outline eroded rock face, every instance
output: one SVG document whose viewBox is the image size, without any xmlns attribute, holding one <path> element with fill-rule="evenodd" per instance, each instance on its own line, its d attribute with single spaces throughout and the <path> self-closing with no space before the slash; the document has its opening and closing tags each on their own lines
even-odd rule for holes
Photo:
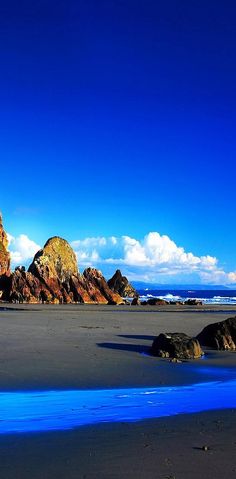
<svg viewBox="0 0 236 479">
<path fill-rule="evenodd" d="M 201 345 L 207 346 L 219 350 L 229 350 L 236 351 L 236 316 L 227 319 L 223 321 L 211 324 L 205 327 L 197 337 Z"/>
<path fill-rule="evenodd" d="M 93 289 L 95 286 L 95 289 L 99 291 L 101 295 L 105 298 L 106 302 L 113 303 L 120 304 L 124 303 L 121 297 L 118 293 L 116 293 L 109 288 L 108 284 L 100 271 L 99 271 L 94 268 L 87 268 L 84 272 L 83 274 L 89 285 L 93 286 Z"/>
<path fill-rule="evenodd" d="M 26 302 L 31 303 L 58 302 L 56 298 L 52 296 L 52 295 L 44 284 L 36 277 L 32 273 L 26 272 L 24 267 L 17 267 L 11 276 L 10 280 L 10 284 L 9 301 L 17 303 L 21 303 Z"/>
<path fill-rule="evenodd" d="M 110 289 L 117 293 L 122 297 L 132 297 L 137 296 L 137 292 L 136 291 L 125 276 L 122 276 L 121 271 L 117 270 L 113 276 L 113 277 L 109 279 L 107 283 Z"/>
<path fill-rule="evenodd" d="M 199 343 L 198 339 L 189 337 L 189 336 L 183 333 L 161 333 L 153 342 L 150 353 L 153 355 L 165 358 L 174 358 L 182 360 L 185 359 L 196 359 L 200 358 L 204 354 Z"/>
<path fill-rule="evenodd" d="M 2 220 L 2 216 L 0 212 L 0 277 L 5 276 L 10 276 L 10 254 L 7 249 L 8 247 L 8 242 L 7 235 L 3 227 Z"/>
</svg>

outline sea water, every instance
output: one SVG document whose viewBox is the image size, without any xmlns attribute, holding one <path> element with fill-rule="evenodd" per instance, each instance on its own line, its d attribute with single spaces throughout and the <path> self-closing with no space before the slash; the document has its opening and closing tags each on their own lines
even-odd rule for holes
<svg viewBox="0 0 236 479">
<path fill-rule="evenodd" d="M 212 304 L 236 305 L 236 290 L 161 290 L 143 289 L 138 291 L 141 301 L 147 300 L 151 298 L 158 298 L 166 300 L 170 302 L 181 301 L 185 301 L 188 299 L 196 299 L 203 302 L 203 304 Z"/>
</svg>

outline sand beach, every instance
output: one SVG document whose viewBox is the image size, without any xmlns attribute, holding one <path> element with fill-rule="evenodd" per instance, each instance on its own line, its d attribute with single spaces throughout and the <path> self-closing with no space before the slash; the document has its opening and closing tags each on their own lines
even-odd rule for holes
<svg viewBox="0 0 236 479">
<path fill-rule="evenodd" d="M 161 332 L 181 331 L 194 336 L 206 325 L 235 315 L 236 308 L 232 306 L 207 306 L 189 307 L 185 306 L 145 307 L 86 305 L 13 305 L 2 304 L 0 311 L 1 333 L 0 364 L 0 377 L 1 393 L 11 393 L 13 398 L 16 393 L 82 390 L 86 391 L 109 390 L 127 388 L 161 388 L 187 386 L 215 381 L 220 383 L 236 377 L 236 353 L 208 351 L 203 359 L 176 364 L 164 359 L 152 357 L 148 354 L 153 338 Z M 68 429 L 0 433 L 0 478 L 46 478 L 126 478 L 130 477 L 182 479 L 202 477 L 227 478 L 235 477 L 236 471 L 235 453 L 236 449 L 235 429 L 236 423 L 236 409 L 225 409 L 204 411 L 192 414 L 186 413 L 132 422 L 120 420 L 89 424 Z M 207 395 L 207 388 L 202 393 Z"/>
</svg>

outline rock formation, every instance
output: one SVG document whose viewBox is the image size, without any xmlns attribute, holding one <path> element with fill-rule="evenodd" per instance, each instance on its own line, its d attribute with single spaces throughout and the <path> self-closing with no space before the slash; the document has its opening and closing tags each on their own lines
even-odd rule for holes
<svg viewBox="0 0 236 479">
<path fill-rule="evenodd" d="M 110 288 L 107 283 L 101 272 L 93 268 L 86 269 L 83 274 L 79 273 L 77 263 L 76 255 L 67 241 L 57 236 L 50 238 L 42 249 L 37 252 L 27 272 L 23 266 L 17 267 L 12 274 L 10 270 L 10 254 L 7 250 L 8 244 L 7 236 L 3 228 L 1 213 L 0 215 L 0 299 L 5 301 L 37 303 L 40 302 L 61 303 L 82 302 L 80 303 L 122 304 L 123 300 L 121 296 Z"/>
<path fill-rule="evenodd" d="M 2 216 L 0 212 L 0 276 L 9 276 L 10 274 L 10 255 L 7 249 L 8 247 L 8 242 L 7 235 L 3 227 L 2 220 Z"/>
<path fill-rule="evenodd" d="M 102 295 L 106 300 L 106 302 L 114 303 L 119 304 L 123 303 L 121 296 L 117 293 L 111 290 L 108 284 L 100 271 L 99 271 L 94 268 L 88 268 L 84 271 L 83 275 L 88 282 L 88 284 L 93 285 Z"/>
<path fill-rule="evenodd" d="M 137 296 L 137 292 L 136 291 L 125 276 L 122 276 L 121 272 L 120 270 L 116 270 L 116 271 L 112 278 L 109 279 L 107 283 L 110 289 L 119 294 L 122 298 L 129 297 L 133 297 Z"/>
<path fill-rule="evenodd" d="M 205 327 L 197 337 L 201 345 L 207 346 L 219 350 L 231 350 L 236 351 L 236 316 L 227 319 L 223 321 L 211 324 Z"/>
<path fill-rule="evenodd" d="M 198 339 L 190 337 L 183 333 L 161 333 L 153 342 L 150 353 L 153 355 L 165 358 L 188 359 L 196 359 L 200 358 L 204 354 L 200 346 Z"/>
<path fill-rule="evenodd" d="M 9 284 L 8 291 L 6 295 L 7 299 L 14 302 L 26 302 L 35 303 L 39 302 L 66 303 L 78 302 L 83 303 L 97 303 L 106 304 L 110 302 L 114 304 L 118 304 L 122 303 L 122 299 L 118 294 L 111 291 L 101 273 L 95 269 L 89 268 L 81 275 L 78 270 L 76 255 L 66 240 L 56 236 L 48 240 L 43 249 L 37 252 L 27 272 L 24 267 L 17 267 L 9 279 Z"/>
</svg>

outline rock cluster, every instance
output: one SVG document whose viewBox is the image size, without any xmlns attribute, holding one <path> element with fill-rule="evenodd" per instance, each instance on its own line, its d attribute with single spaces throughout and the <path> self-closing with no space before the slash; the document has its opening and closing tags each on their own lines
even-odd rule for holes
<svg viewBox="0 0 236 479">
<path fill-rule="evenodd" d="M 197 359 L 204 355 L 198 340 L 196 338 L 192 338 L 187 335 L 183 333 L 161 333 L 153 342 L 151 349 L 151 355 L 157 356 L 165 358 L 188 359 Z"/>
<path fill-rule="evenodd" d="M 110 289 L 106 281 L 101 272 L 93 268 L 88 268 L 81 274 L 78 270 L 76 255 L 67 241 L 57 236 L 50 238 L 42 249 L 37 252 L 27 272 L 23 266 L 17 267 L 12 274 L 10 270 L 10 255 L 7 249 L 8 243 L 6 234 L 3 228 L 1 214 L 0 216 L 0 298 L 7 301 L 36 303 L 40 302 L 65 303 L 79 302 L 81 303 L 122 304 L 123 300 L 118 293 Z"/>
<path fill-rule="evenodd" d="M 150 352 L 152 355 L 164 358 L 173 358 L 177 360 L 188 359 L 198 359 L 204 354 L 200 346 L 204 346 L 219 350 L 225 350 L 236 351 L 236 316 L 220 322 L 214 323 L 207 326 L 198 334 L 196 338 L 192 338 L 183 333 L 162 333 L 154 339 Z"/>
<path fill-rule="evenodd" d="M 67 241 L 57 236 L 49 239 L 46 243 L 43 249 L 37 252 L 27 272 L 21 267 L 16 269 L 11 278 L 9 292 L 9 300 L 14 301 L 66 303 L 78 302 L 85 303 L 99 303 L 106 304 L 111 301 L 117 304 L 122 303 L 122 298 L 116 293 L 110 290 L 102 273 L 95 269 L 89 268 L 81 275 L 78 271 L 76 255 Z"/>
<path fill-rule="evenodd" d="M 108 283 L 109 288 L 120 295 L 120 296 L 124 298 L 127 297 L 132 298 L 138 295 L 136 291 L 125 276 L 122 276 L 122 274 L 120 270 L 118 268 L 112 278 L 109 279 L 107 283 Z"/>
</svg>

